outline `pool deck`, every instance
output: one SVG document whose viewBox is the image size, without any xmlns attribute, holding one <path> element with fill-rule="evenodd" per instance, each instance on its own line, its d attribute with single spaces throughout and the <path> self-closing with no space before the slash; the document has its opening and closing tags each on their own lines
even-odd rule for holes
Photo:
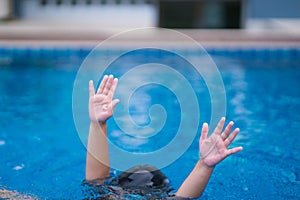
<svg viewBox="0 0 300 200">
<path fill-rule="evenodd" d="M 131 30 L 137 27 L 110 27 L 106 25 L 94 23 L 86 24 L 58 22 L 20 21 L 9 21 L 5 22 L 0 22 L 0 46 L 64 46 L 85 46 L 92 47 L 112 36 L 126 30 Z M 300 29 L 290 29 L 251 30 L 243 29 L 238 30 L 228 29 L 215 30 L 199 29 L 180 29 L 176 30 L 189 36 L 204 46 L 227 47 L 296 47 L 300 47 Z M 132 34 L 128 37 L 119 40 L 112 45 L 129 45 L 135 43 L 151 44 L 154 41 L 164 45 L 176 45 L 180 46 L 185 44 L 175 39 L 170 38 L 169 32 L 163 29 L 156 28 L 148 33 L 141 36 L 140 35 Z"/>
</svg>

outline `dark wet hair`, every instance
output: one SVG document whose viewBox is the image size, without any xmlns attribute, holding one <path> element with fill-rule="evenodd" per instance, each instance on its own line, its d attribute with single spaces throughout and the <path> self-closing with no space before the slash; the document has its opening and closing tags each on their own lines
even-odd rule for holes
<svg viewBox="0 0 300 200">
<path fill-rule="evenodd" d="M 169 186 L 169 179 L 158 169 L 152 166 L 146 165 L 141 165 L 129 169 L 124 172 L 121 173 L 118 177 L 118 185 L 122 187 L 149 187 L 159 189 L 167 189 Z"/>
<path fill-rule="evenodd" d="M 133 167 L 123 172 L 118 176 L 114 178 L 109 179 L 102 185 L 94 184 L 100 181 L 104 180 L 95 180 L 92 182 L 89 181 L 88 184 L 93 187 L 88 190 L 86 195 L 89 199 L 122 200 L 136 199 L 143 200 L 156 200 L 160 199 L 177 200 L 184 200 L 188 198 L 182 198 L 169 193 L 174 189 L 169 187 L 170 186 L 169 179 L 158 169 L 152 166 L 146 165 L 141 165 L 139 166 Z"/>
</svg>

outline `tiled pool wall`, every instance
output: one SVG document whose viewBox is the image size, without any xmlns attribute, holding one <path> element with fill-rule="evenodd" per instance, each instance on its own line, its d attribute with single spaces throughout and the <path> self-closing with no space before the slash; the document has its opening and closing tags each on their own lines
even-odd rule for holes
<svg viewBox="0 0 300 200">
<path fill-rule="evenodd" d="M 248 60 L 255 61 L 255 60 L 267 62 L 269 61 L 282 62 L 300 62 L 300 46 L 298 47 L 278 47 L 274 48 L 266 47 L 267 48 L 261 47 L 248 47 L 208 47 L 204 49 L 213 57 L 223 57 L 231 59 Z M 77 60 L 77 59 L 82 60 L 93 50 L 93 48 L 81 47 L 0 47 L 0 66 L 3 61 L 8 59 L 15 60 L 19 59 L 23 60 L 30 59 L 43 59 L 47 60 L 60 58 L 69 59 L 71 58 Z M 106 55 L 117 55 L 120 51 L 120 49 L 112 48 L 108 48 L 106 49 L 98 49 L 99 53 L 102 53 Z M 184 51 L 185 55 L 197 55 L 200 51 L 187 48 L 181 48 L 182 51 Z M 157 51 L 152 51 L 153 54 L 158 53 Z"/>
</svg>

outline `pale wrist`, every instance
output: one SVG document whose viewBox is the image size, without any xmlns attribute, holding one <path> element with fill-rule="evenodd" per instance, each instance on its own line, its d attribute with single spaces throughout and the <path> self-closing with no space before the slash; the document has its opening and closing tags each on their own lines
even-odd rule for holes
<svg viewBox="0 0 300 200">
<path fill-rule="evenodd" d="M 206 164 L 202 158 L 200 160 L 199 158 L 198 164 L 197 162 L 198 168 L 209 170 L 213 170 L 215 166 L 211 166 Z"/>
<path fill-rule="evenodd" d="M 93 124 L 97 124 L 102 125 L 106 124 L 106 120 L 104 121 L 91 120 L 89 121 Z"/>
<path fill-rule="evenodd" d="M 102 122 L 96 121 L 92 121 L 90 122 L 91 126 L 95 127 L 99 127 L 103 130 L 105 130 L 107 126 L 107 125 L 106 121 Z"/>
</svg>

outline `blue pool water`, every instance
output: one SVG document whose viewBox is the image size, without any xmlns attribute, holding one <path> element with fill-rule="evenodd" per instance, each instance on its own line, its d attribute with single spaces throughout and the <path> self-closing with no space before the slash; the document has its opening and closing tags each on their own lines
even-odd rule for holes
<svg viewBox="0 0 300 200">
<path fill-rule="evenodd" d="M 74 124 L 72 112 L 72 90 L 77 71 L 84 58 L 88 53 L 90 49 L 34 49 L 26 48 L 22 49 L 2 48 L 0 52 L 0 176 L 0 189 L 16 190 L 21 193 L 28 194 L 41 198 L 60 198 L 81 199 L 85 197 L 82 182 L 84 178 L 86 150 L 78 135 Z M 240 127 L 241 133 L 232 146 L 244 146 L 243 151 L 227 159 L 217 166 L 202 199 L 300 199 L 300 147 L 299 143 L 300 115 L 300 49 L 209 49 L 209 53 L 213 56 L 223 78 L 227 97 L 227 111 L 226 116 L 228 120 L 234 120 L 236 126 Z M 147 106 L 158 103 L 164 106 L 169 117 L 163 130 L 165 137 L 161 134 L 160 142 L 152 141 L 136 141 L 135 146 L 131 148 L 125 145 L 129 138 L 118 139 L 121 135 L 111 134 L 112 141 L 121 147 L 131 151 L 137 151 L 143 149 L 150 152 L 153 147 L 159 148 L 167 143 L 173 137 L 172 130 L 178 128 L 178 112 L 179 106 L 175 96 L 169 91 L 156 85 L 143 86 L 133 95 L 130 103 L 132 118 L 142 125 L 148 122 L 146 108 L 136 110 L 142 103 L 136 99 L 146 101 L 142 105 Z M 173 163 L 161 170 L 171 179 L 172 187 L 178 188 L 193 167 L 198 158 L 198 141 L 199 133 L 186 153 Z M 209 95 L 204 82 L 198 75 L 190 72 L 183 63 L 178 62 L 177 66 L 193 85 L 200 101 L 201 113 L 200 123 L 208 121 L 210 117 Z M 119 129 L 112 118 L 109 122 L 109 133 L 115 133 Z M 112 68 L 110 72 L 119 76 L 123 69 Z M 174 59 L 171 55 L 164 56 L 166 63 L 173 63 Z M 136 60 L 143 59 L 150 55 L 138 54 Z M 128 59 L 128 63 L 137 61 Z"/>
</svg>

